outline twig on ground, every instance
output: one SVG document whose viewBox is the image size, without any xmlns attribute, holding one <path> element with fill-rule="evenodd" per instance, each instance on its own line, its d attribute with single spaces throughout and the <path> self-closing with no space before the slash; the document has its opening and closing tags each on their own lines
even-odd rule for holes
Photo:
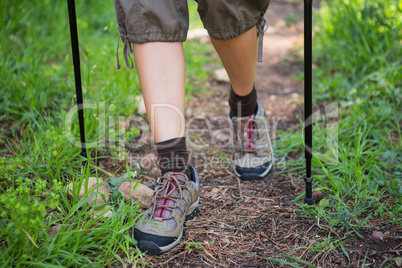
<svg viewBox="0 0 402 268">
<path fill-rule="evenodd" d="M 246 230 L 233 227 L 218 226 L 212 225 L 204 225 L 202 226 L 208 227 L 219 228 L 223 229 L 236 230 L 236 231 L 235 235 L 238 231 L 246 232 Z"/>
<path fill-rule="evenodd" d="M 243 230 L 243 227 L 252 219 L 248 219 L 240 228 L 240 230 Z M 237 234 L 239 230 L 235 232 L 234 235 L 236 235 Z"/>
<path fill-rule="evenodd" d="M 268 198 L 253 197 L 249 197 L 245 196 L 247 198 L 253 199 L 257 200 L 266 201 L 274 202 L 276 200 Z"/>
<path fill-rule="evenodd" d="M 241 183 L 240 179 L 237 177 L 236 177 L 238 184 L 238 188 L 240 197 L 240 201 L 243 201 L 244 200 L 242 192 Z"/>
<path fill-rule="evenodd" d="M 308 234 L 311 229 L 317 224 L 315 223 L 312 225 L 311 226 L 307 231 L 306 234 Z"/>
<path fill-rule="evenodd" d="M 90 163 L 90 167 L 97 169 L 99 171 L 100 171 L 105 174 L 109 176 L 110 177 L 116 176 L 111 173 L 97 166 Z"/>
<path fill-rule="evenodd" d="M 174 255 L 166 261 L 163 262 L 158 264 L 160 266 L 164 266 L 162 265 L 166 264 L 172 260 L 184 254 L 186 254 L 187 251 L 184 251 L 179 253 L 175 255 Z"/>
<path fill-rule="evenodd" d="M 319 217 L 317 220 L 317 226 L 321 229 L 325 229 L 329 230 L 335 234 L 339 239 L 341 238 L 330 226 L 326 225 L 320 225 L 319 221 Z"/>
<path fill-rule="evenodd" d="M 265 248 L 265 250 L 269 251 L 268 250 L 262 242 L 261 243 L 260 235 L 258 235 L 258 239 L 259 243 Z"/>
</svg>

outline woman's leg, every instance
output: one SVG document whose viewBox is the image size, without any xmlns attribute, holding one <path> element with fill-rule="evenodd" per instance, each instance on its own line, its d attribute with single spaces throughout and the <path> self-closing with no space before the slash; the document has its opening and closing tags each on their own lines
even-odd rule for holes
<svg viewBox="0 0 402 268">
<path fill-rule="evenodd" d="M 232 87 L 229 99 L 229 105 L 231 109 L 231 115 L 235 117 L 243 117 L 251 115 L 255 113 L 257 106 L 257 94 L 254 88 L 254 84 L 257 62 L 257 31 L 255 26 L 248 31 L 238 37 L 224 41 L 218 40 L 211 38 L 212 43 L 220 57 L 230 79 Z"/>
<path fill-rule="evenodd" d="M 158 154 L 158 163 L 164 177 L 159 179 L 155 191 L 152 205 L 143 216 L 143 220 L 137 222 L 134 229 L 134 237 L 137 241 L 140 249 L 151 254 L 160 254 L 173 248 L 179 244 L 182 236 L 183 225 L 185 221 L 193 218 L 197 214 L 199 203 L 199 181 L 195 170 L 188 166 L 188 155 L 186 147 L 184 114 L 185 80 L 185 63 L 182 43 L 178 42 L 173 43 L 165 42 L 152 42 L 134 45 L 134 56 L 145 102 L 148 117 L 154 137 Z"/>
<path fill-rule="evenodd" d="M 242 96 L 248 95 L 252 91 L 254 83 L 257 63 L 257 30 L 255 26 L 251 29 L 238 37 L 226 41 L 216 40 L 211 38 L 212 43 L 220 58 L 228 74 L 234 91 L 237 95 Z"/>
<path fill-rule="evenodd" d="M 151 254 L 159 254 L 167 251 L 178 245 L 182 237 L 184 222 L 194 217 L 198 210 L 199 182 L 195 169 L 187 166 L 188 155 L 186 150 L 184 113 L 185 79 L 185 66 L 183 46 L 188 28 L 188 15 L 187 0 L 161 1 L 137 0 L 139 1 L 114 0 L 119 32 L 125 44 L 126 53 L 128 42 L 135 43 L 133 49 L 136 66 L 143 94 L 148 117 L 158 153 L 159 166 L 164 176 L 158 180 L 153 197 L 152 204 L 136 223 L 133 234 L 137 244 L 138 248 Z"/>
<path fill-rule="evenodd" d="M 134 44 L 134 56 L 137 69 L 143 94 L 148 117 L 154 137 L 156 143 L 185 136 L 184 107 L 185 85 L 185 64 L 183 46 L 181 42 L 170 43 L 166 42 L 154 42 L 156 43 Z"/>
<path fill-rule="evenodd" d="M 233 169 L 236 176 L 245 180 L 254 180 L 261 179 L 267 176 L 273 165 L 273 152 L 263 108 L 261 104 L 257 99 L 257 95 L 254 86 L 257 62 L 257 30 L 255 26 L 252 29 L 237 37 L 226 41 L 222 41 L 211 39 L 214 46 L 219 55 L 231 81 L 232 89 L 230 93 L 229 102 L 231 112 L 235 141 Z"/>
</svg>

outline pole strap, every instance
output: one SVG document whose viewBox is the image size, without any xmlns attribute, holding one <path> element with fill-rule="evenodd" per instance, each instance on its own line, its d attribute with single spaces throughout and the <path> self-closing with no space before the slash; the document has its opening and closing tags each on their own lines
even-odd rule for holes
<svg viewBox="0 0 402 268">
<path fill-rule="evenodd" d="M 261 17 L 257 24 L 257 28 L 258 44 L 258 55 L 257 62 L 262 62 L 263 48 L 263 37 L 265 32 L 268 28 L 268 26 L 266 18 L 263 16 L 261 16 Z"/>
</svg>

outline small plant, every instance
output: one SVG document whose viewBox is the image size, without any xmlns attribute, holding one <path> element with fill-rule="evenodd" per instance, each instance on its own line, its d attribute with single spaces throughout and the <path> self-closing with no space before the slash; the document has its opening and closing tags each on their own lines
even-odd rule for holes
<svg viewBox="0 0 402 268">
<path fill-rule="evenodd" d="M 185 249 L 189 249 L 193 248 L 197 250 L 201 250 L 202 248 L 201 242 L 188 242 L 185 247 Z"/>
<path fill-rule="evenodd" d="M 117 126 L 112 125 L 110 126 L 109 127 L 109 138 L 108 136 L 109 142 L 109 149 L 111 153 L 113 158 L 117 159 L 119 161 L 123 161 L 127 159 L 126 150 L 126 143 L 129 142 L 133 142 L 133 140 L 137 137 L 140 132 L 137 128 L 133 127 L 132 127 L 127 131 L 124 127 L 118 126 L 118 131 L 116 132 L 114 128 Z"/>
<path fill-rule="evenodd" d="M 60 205 L 60 198 L 59 193 L 62 188 L 62 183 L 54 181 L 52 191 L 47 188 L 48 184 L 45 180 L 37 179 L 35 181 L 25 178 L 20 178 L 16 180 L 16 188 L 7 188 L 6 192 L 0 195 L 0 199 L 1 217 L 5 226 L 3 230 L 6 241 L 10 244 L 17 243 L 20 248 L 29 248 L 33 246 L 37 247 L 36 242 L 39 238 L 40 231 L 46 226 L 45 218 L 47 214 L 47 209 L 53 209 Z"/>
<path fill-rule="evenodd" d="M 17 168 L 21 167 L 21 160 L 18 160 L 20 159 L 14 157 L 10 158 L 2 158 L 1 156 L 0 161 L 0 182 L 3 181 L 8 180 L 6 181 L 11 181 L 12 174 L 14 173 Z"/>
<path fill-rule="evenodd" d="M 118 190 L 122 183 L 126 181 L 130 182 L 134 182 L 138 174 L 138 171 L 136 170 L 130 170 L 132 169 L 128 167 L 128 172 L 123 174 L 121 177 L 113 177 L 109 178 L 106 184 L 113 197 L 114 196 L 118 196 L 119 194 Z"/>
<path fill-rule="evenodd" d="M 132 127 L 127 131 L 125 133 L 125 137 L 127 140 L 128 141 L 133 141 L 135 137 L 139 134 L 140 134 L 140 131 L 136 128 Z"/>
</svg>

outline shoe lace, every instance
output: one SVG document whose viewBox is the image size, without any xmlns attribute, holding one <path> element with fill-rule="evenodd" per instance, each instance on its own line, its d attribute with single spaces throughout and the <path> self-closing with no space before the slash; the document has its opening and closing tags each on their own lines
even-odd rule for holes
<svg viewBox="0 0 402 268">
<path fill-rule="evenodd" d="M 259 129 L 257 127 L 258 123 L 257 122 L 253 117 L 252 115 L 245 118 L 241 118 L 234 121 L 233 126 L 236 134 L 235 139 L 235 143 L 238 150 L 244 153 L 256 153 L 255 144 L 255 129 Z M 242 145 L 246 144 L 246 146 Z M 246 133 L 246 135 L 243 134 Z"/>
<path fill-rule="evenodd" d="M 155 198 L 153 203 L 153 207 L 151 213 L 151 220 L 155 216 L 155 212 L 159 209 L 165 209 L 173 213 L 173 209 L 177 208 L 178 200 L 183 199 L 183 188 L 187 186 L 188 182 L 188 178 L 185 174 L 177 172 L 172 172 L 167 175 L 160 177 L 157 182 L 158 186 L 155 192 Z M 171 215 L 170 217 L 162 218 L 162 220 L 168 220 L 173 218 Z M 170 200 L 176 201 L 174 205 L 169 205 Z M 161 204 L 157 204 L 157 200 L 162 199 Z M 175 190 L 179 191 L 179 194 L 174 194 Z M 180 177 L 177 175 L 181 175 Z"/>
</svg>

